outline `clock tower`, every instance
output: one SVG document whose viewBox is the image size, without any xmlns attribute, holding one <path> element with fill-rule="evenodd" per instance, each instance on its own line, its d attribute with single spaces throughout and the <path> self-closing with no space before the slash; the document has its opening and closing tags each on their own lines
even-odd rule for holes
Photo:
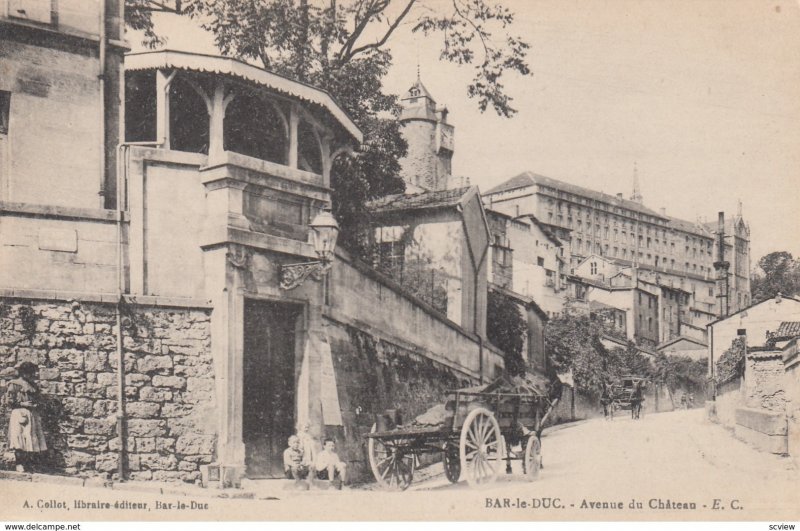
<svg viewBox="0 0 800 531">
<path fill-rule="evenodd" d="M 447 122 L 448 111 L 446 107 L 437 108 L 436 102 L 418 78 L 401 100 L 402 110 L 400 118 L 403 125 L 403 134 L 408 144 L 408 155 L 401 160 L 402 176 L 407 186 L 407 193 L 414 193 L 447 189 L 452 170 L 451 168 L 454 149 L 454 127 Z"/>
</svg>

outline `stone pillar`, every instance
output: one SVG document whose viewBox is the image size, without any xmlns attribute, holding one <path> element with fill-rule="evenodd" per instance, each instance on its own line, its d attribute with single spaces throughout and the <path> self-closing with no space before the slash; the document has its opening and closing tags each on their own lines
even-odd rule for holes
<svg viewBox="0 0 800 531">
<path fill-rule="evenodd" d="M 242 276 L 249 263 L 250 252 L 245 248 L 231 244 L 228 249 L 219 249 L 209 252 L 206 259 L 208 280 L 214 291 L 212 321 L 212 350 L 214 358 L 218 409 L 219 413 L 217 458 L 223 485 L 238 486 L 245 471 L 245 446 L 243 442 L 243 381 L 244 303 Z"/>
<path fill-rule="evenodd" d="M 228 227 L 233 227 L 246 230 L 251 229 L 251 224 L 244 214 L 244 193 L 247 183 L 232 178 L 229 171 L 229 167 L 225 165 L 226 157 L 223 152 L 215 162 L 216 166 L 200 169 L 201 181 L 206 188 L 206 216 L 203 241 L 208 243 L 220 241 Z"/>
</svg>

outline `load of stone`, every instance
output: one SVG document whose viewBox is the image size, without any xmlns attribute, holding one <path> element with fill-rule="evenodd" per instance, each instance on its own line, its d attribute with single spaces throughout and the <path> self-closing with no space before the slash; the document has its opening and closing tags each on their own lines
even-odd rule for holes
<svg viewBox="0 0 800 531">
<path fill-rule="evenodd" d="M 503 394 L 525 396 L 534 396 L 554 398 L 555 387 L 559 387 L 558 383 L 550 382 L 542 375 L 529 373 L 524 376 L 503 376 L 487 384 L 461 389 L 459 391 L 471 397 L 473 402 L 483 402 L 481 398 L 475 395 Z M 441 427 L 452 420 L 455 403 L 451 399 L 447 404 L 439 404 L 435 405 L 403 427 L 425 428 L 430 427 Z"/>
</svg>

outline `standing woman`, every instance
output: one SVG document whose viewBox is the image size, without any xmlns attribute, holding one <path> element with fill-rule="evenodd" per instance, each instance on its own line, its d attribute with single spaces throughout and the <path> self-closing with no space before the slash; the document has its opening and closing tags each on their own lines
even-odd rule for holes
<svg viewBox="0 0 800 531">
<path fill-rule="evenodd" d="M 20 377 L 9 382 L 6 397 L 6 403 L 11 412 L 9 420 L 8 436 L 9 448 L 15 451 L 16 467 L 17 472 L 29 471 L 30 466 L 35 460 L 38 454 L 47 450 L 47 447 L 42 428 L 42 422 L 38 409 L 40 405 L 40 392 L 36 382 L 38 367 L 30 362 L 23 362 L 16 368 Z"/>
</svg>

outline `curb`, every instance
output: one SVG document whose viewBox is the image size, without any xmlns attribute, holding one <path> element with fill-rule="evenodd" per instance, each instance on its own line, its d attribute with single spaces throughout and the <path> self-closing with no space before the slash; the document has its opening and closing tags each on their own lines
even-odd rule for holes
<svg viewBox="0 0 800 531">
<path fill-rule="evenodd" d="M 0 470 L 0 480 L 4 480 L 61 485 L 89 488 L 104 488 L 108 490 L 153 493 L 167 495 L 191 496 L 230 499 L 256 499 L 256 493 L 251 491 L 236 489 L 219 490 L 215 492 L 215 489 L 184 488 L 133 482 L 114 482 L 95 477 L 85 478 Z"/>
</svg>

